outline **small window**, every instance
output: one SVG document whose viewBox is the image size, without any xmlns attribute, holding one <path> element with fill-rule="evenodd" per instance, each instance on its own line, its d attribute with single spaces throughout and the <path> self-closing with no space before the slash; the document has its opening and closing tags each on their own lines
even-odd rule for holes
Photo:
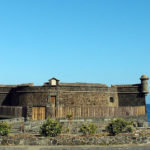
<svg viewBox="0 0 150 150">
<path fill-rule="evenodd" d="M 49 84 L 52 86 L 57 86 L 59 82 L 59 80 L 55 78 L 51 78 L 49 81 Z"/>
<path fill-rule="evenodd" d="M 54 79 L 51 80 L 51 85 L 55 86 L 56 84 L 56 80 Z"/>
<path fill-rule="evenodd" d="M 113 103 L 115 102 L 113 101 L 115 101 L 113 97 L 110 97 L 110 102 Z"/>
</svg>

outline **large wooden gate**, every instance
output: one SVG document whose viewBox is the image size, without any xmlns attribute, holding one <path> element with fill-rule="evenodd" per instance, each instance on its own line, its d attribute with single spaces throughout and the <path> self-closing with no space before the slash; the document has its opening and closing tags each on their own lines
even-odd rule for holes
<svg viewBox="0 0 150 150">
<path fill-rule="evenodd" d="M 44 120 L 45 118 L 45 107 L 32 107 L 32 120 Z"/>
</svg>

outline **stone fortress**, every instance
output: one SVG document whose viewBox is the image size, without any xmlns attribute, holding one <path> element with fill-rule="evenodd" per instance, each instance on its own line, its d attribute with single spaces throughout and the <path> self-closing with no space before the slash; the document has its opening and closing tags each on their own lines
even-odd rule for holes
<svg viewBox="0 0 150 150">
<path fill-rule="evenodd" d="M 133 118 L 136 120 L 140 120 L 147 121 L 145 96 L 149 93 L 148 88 L 148 78 L 145 74 L 140 77 L 141 83 L 137 84 L 117 85 L 113 85 L 110 87 L 104 84 L 82 83 L 61 83 L 58 79 L 54 78 L 50 79 L 49 82 L 44 83 L 43 86 L 35 86 L 31 83 L 27 84 L 15 85 L 0 85 L 0 119 L 23 117 L 27 120 L 31 121 L 34 120 L 43 120 L 49 117 L 56 119 L 65 119 L 67 114 L 72 114 L 74 119 L 90 118 L 91 119 L 114 118 L 114 117 Z"/>
</svg>

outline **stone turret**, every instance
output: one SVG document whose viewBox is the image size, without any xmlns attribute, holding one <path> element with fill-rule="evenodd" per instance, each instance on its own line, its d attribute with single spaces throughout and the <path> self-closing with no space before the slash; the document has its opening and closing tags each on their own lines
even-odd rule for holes
<svg viewBox="0 0 150 150">
<path fill-rule="evenodd" d="M 142 75 L 140 79 L 141 81 L 141 92 L 146 95 L 149 93 L 148 82 L 149 79 L 147 75 Z"/>
</svg>

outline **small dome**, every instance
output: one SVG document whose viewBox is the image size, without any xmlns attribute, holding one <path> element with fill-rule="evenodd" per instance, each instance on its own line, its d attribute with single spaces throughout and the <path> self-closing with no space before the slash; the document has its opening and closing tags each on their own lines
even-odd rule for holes
<svg viewBox="0 0 150 150">
<path fill-rule="evenodd" d="M 142 75 L 140 79 L 148 79 L 150 78 L 146 75 Z"/>
</svg>

